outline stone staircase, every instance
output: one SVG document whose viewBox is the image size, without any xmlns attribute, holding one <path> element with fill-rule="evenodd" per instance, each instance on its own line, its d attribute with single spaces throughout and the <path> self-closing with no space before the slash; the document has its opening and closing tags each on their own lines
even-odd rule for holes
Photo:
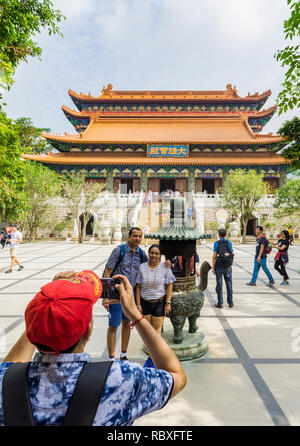
<svg viewBox="0 0 300 446">
<path fill-rule="evenodd" d="M 169 205 L 163 204 L 160 200 L 159 202 L 153 201 L 149 207 L 144 206 L 140 209 L 138 221 L 138 226 L 143 230 L 146 224 L 150 227 L 150 232 L 154 232 L 161 228 L 161 227 L 169 218 L 169 212 L 170 210 Z M 152 239 L 148 239 L 149 243 Z M 144 243 L 145 239 L 141 242 Z"/>
</svg>

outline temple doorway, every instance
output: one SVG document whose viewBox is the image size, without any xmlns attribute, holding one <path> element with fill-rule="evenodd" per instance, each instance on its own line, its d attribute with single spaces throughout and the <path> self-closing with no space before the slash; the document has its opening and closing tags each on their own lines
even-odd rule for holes
<svg viewBox="0 0 300 446">
<path fill-rule="evenodd" d="M 248 236 L 254 236 L 256 235 L 255 230 L 258 225 L 258 218 L 254 217 L 252 219 L 248 220 L 246 232 L 247 237 Z M 241 226 L 241 233 L 243 236 L 243 229 Z"/>
<path fill-rule="evenodd" d="M 196 178 L 195 181 L 195 193 L 202 193 L 206 192 L 208 194 L 216 194 L 218 191 L 221 186 L 222 188 L 222 178 Z"/>
<path fill-rule="evenodd" d="M 160 193 L 170 190 L 174 192 L 175 192 L 175 179 L 171 178 L 165 178 L 160 180 Z"/>
<path fill-rule="evenodd" d="M 132 193 L 133 191 L 133 179 L 126 178 L 122 178 L 120 182 L 120 186 L 119 190 L 121 194 L 125 194 Z"/>
<path fill-rule="evenodd" d="M 202 183 L 203 191 L 204 192 L 206 192 L 208 194 L 214 194 L 215 192 L 215 180 L 213 179 L 203 179 Z"/>
<path fill-rule="evenodd" d="M 94 218 L 94 216 L 91 216 L 87 224 L 85 234 L 84 236 L 93 236 Z M 83 215 L 81 215 L 80 218 L 80 223 L 82 227 L 83 221 Z"/>
<path fill-rule="evenodd" d="M 140 190 L 140 179 L 138 178 L 114 178 L 114 180 L 113 189 L 114 193 L 128 194 L 129 193 L 139 192 Z"/>
<path fill-rule="evenodd" d="M 172 190 L 174 192 L 178 192 L 183 196 L 185 192 L 188 192 L 188 185 L 187 178 L 149 178 L 148 181 L 148 190 L 150 190 L 155 193 L 157 192 L 160 193 L 164 192 L 168 190 Z"/>
</svg>

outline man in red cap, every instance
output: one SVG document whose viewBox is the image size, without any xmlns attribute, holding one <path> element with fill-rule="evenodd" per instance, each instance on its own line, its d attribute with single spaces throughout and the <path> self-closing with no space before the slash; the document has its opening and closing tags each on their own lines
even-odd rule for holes
<svg viewBox="0 0 300 446">
<path fill-rule="evenodd" d="M 27 380 L 28 393 L 34 425 L 62 425 L 80 374 L 85 363 L 91 362 L 91 357 L 83 351 L 92 334 L 93 327 L 92 308 L 102 294 L 101 280 L 92 271 L 84 271 L 78 274 L 68 271 L 57 275 L 51 283 L 46 284 L 27 306 L 25 313 L 26 331 L 21 337 L 0 365 L 0 399 L 8 387 L 2 390 L 3 378 L 7 381 L 5 373 L 13 363 L 30 361 L 35 349 L 39 350 L 28 366 Z M 138 418 L 150 412 L 161 408 L 185 386 L 186 378 L 183 368 L 172 350 L 140 313 L 135 304 L 132 287 L 126 277 L 119 275 L 122 284 L 115 286 L 118 290 L 123 311 L 126 316 L 136 328 L 152 359 L 156 368 L 147 369 L 136 363 L 120 361 L 111 362 L 108 376 L 91 424 L 95 425 L 122 426 L 130 425 Z M 7 413 L 0 405 L 0 426 L 7 418 Z"/>
</svg>

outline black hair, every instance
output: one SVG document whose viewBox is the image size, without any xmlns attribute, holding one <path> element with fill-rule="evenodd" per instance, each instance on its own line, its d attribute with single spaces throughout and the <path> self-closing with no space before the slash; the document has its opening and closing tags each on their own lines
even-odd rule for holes
<svg viewBox="0 0 300 446">
<path fill-rule="evenodd" d="M 41 353 L 45 353 L 49 352 L 51 355 L 51 353 L 55 353 L 53 349 L 50 347 L 49 346 L 37 343 L 34 345 L 38 348 L 37 349 L 41 351 Z M 79 339 L 76 343 L 67 349 L 63 351 L 58 352 L 61 354 L 63 354 L 72 353 L 73 351 L 77 346 L 80 341 Z"/>
<path fill-rule="evenodd" d="M 154 244 L 150 246 L 148 250 L 148 254 L 149 254 L 152 248 L 157 248 L 161 254 L 160 246 L 158 244 Z"/>
<path fill-rule="evenodd" d="M 131 234 L 132 235 L 133 230 L 137 230 L 140 231 L 142 230 L 138 227 L 131 227 L 128 234 L 130 238 Z"/>
<path fill-rule="evenodd" d="M 227 230 L 224 228 L 220 228 L 218 231 L 219 236 L 221 237 L 225 237 L 227 233 Z"/>
<path fill-rule="evenodd" d="M 280 232 L 284 233 L 285 236 L 288 241 L 290 237 L 290 236 L 287 230 L 283 230 Z"/>
<path fill-rule="evenodd" d="M 263 232 L 263 227 L 261 226 L 257 226 L 258 229 L 262 232 Z"/>
</svg>

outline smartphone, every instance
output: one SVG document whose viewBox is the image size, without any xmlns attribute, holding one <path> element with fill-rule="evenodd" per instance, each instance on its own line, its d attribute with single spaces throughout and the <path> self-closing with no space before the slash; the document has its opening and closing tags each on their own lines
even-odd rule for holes
<svg viewBox="0 0 300 446">
<path fill-rule="evenodd" d="M 121 284 L 122 283 L 120 279 L 106 278 L 101 278 L 102 285 L 103 289 L 102 293 L 101 298 L 106 299 L 112 300 L 113 299 L 118 299 L 119 301 L 120 297 L 118 292 L 115 288 L 116 283 L 117 284 Z"/>
</svg>

